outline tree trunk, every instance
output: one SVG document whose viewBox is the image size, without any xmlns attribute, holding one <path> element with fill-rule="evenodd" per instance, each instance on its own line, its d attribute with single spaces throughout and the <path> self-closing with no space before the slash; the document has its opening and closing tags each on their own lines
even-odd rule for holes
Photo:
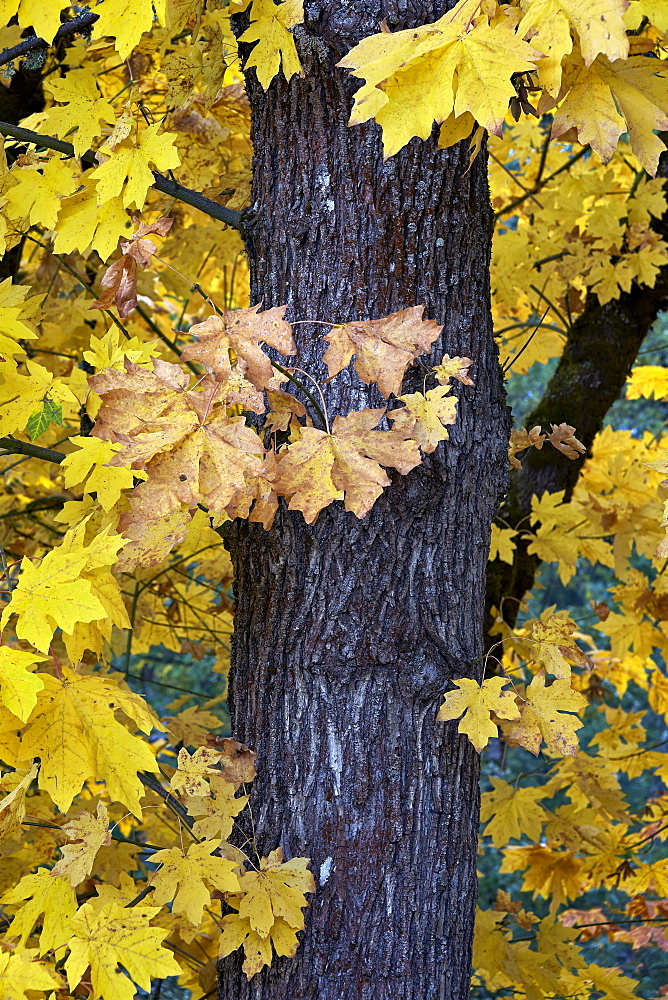
<svg viewBox="0 0 668 1000">
<path fill-rule="evenodd" d="M 469 168 L 467 143 L 439 152 L 434 141 L 416 141 L 384 164 L 378 126 L 347 127 L 356 81 L 333 66 L 358 39 L 377 30 L 384 15 L 393 30 L 433 20 L 453 4 L 356 0 L 343 4 L 311 1 L 306 24 L 295 31 L 306 75 L 291 81 L 275 80 L 266 94 L 249 80 L 255 154 L 253 204 L 247 223 L 253 301 L 289 306 L 288 318 L 339 322 L 381 316 L 417 304 L 446 328 L 434 358 L 445 352 L 473 357 L 475 388 L 459 387 L 459 415 L 450 439 L 408 476 L 398 477 L 361 521 L 335 503 L 321 513 L 314 527 L 282 505 L 272 530 L 237 520 L 225 534 L 235 567 L 237 601 L 230 687 L 233 734 L 258 752 L 259 773 L 251 799 L 259 852 L 282 846 L 286 856 L 310 856 L 317 884 L 296 958 L 280 958 L 247 983 L 237 954 L 221 963 L 220 1000 L 441 1000 L 468 996 L 476 878 L 478 815 L 478 757 L 455 723 L 437 723 L 435 717 L 451 677 L 482 675 L 482 624 L 490 525 L 506 486 L 507 413 L 491 326 L 488 271 L 492 221 L 483 154 Z M 347 369 L 324 390 L 330 416 L 378 403 L 381 397 Z M 323 379 L 323 326 L 297 325 L 298 365 Z M 422 386 L 425 371 L 417 365 L 403 385 L 409 392 Z"/>
</svg>

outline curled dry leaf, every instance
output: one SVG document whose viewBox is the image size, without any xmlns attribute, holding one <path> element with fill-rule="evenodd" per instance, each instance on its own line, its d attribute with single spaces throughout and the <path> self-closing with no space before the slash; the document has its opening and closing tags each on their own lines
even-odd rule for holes
<svg viewBox="0 0 668 1000">
<path fill-rule="evenodd" d="M 254 764 L 257 754 L 248 747 L 232 738 L 218 736 L 212 733 L 207 733 L 207 747 L 216 751 L 220 756 L 220 769 L 224 779 L 235 787 L 236 791 L 241 784 L 253 781 L 257 774 Z"/>
<path fill-rule="evenodd" d="M 514 427 L 511 431 L 508 455 L 511 468 L 518 469 L 522 468 L 521 462 L 516 458 L 516 453 L 533 446 L 540 450 L 547 436 L 543 433 L 540 425 L 536 425 L 529 430 L 524 427 L 518 430 Z"/>
<path fill-rule="evenodd" d="M 422 320 L 424 306 L 415 306 L 395 313 L 382 319 L 351 322 L 334 326 L 324 338 L 330 344 L 323 358 L 331 378 L 343 370 L 355 355 L 355 370 L 362 381 L 367 384 L 376 382 L 381 393 L 386 397 L 400 392 L 404 373 L 408 365 L 418 356 L 427 352 L 441 333 L 442 327 L 431 320 Z"/>
<path fill-rule="evenodd" d="M 575 436 L 575 428 L 563 422 L 558 425 L 552 424 L 552 430 L 548 437 L 552 445 L 569 459 L 576 459 L 579 453 L 583 454 L 587 451 L 585 447 Z"/>
<path fill-rule="evenodd" d="M 306 413 L 305 407 L 292 395 L 282 390 L 267 390 L 267 397 L 271 411 L 267 416 L 264 427 L 272 432 L 287 431 L 293 417 L 304 417 Z"/>
<path fill-rule="evenodd" d="M 205 365 L 221 383 L 226 383 L 231 375 L 230 349 L 243 361 L 243 374 L 259 390 L 270 387 L 275 374 L 269 358 L 260 347 L 264 342 L 286 356 L 296 353 L 291 327 L 283 318 L 287 306 L 275 307 L 260 313 L 260 304 L 246 309 L 226 310 L 222 316 L 215 315 L 191 327 L 189 333 L 197 338 L 197 343 L 188 345 L 182 353 L 183 360 L 192 360 Z"/>
<path fill-rule="evenodd" d="M 125 318 L 137 306 L 137 264 L 146 269 L 157 249 L 156 244 L 145 237 L 150 233 L 155 233 L 163 237 L 171 227 L 173 219 L 163 218 L 148 226 L 141 222 L 129 241 L 121 242 L 122 256 L 106 270 L 100 282 L 105 291 L 88 308 L 109 309 L 112 305 L 116 305 L 120 317 Z"/>
</svg>

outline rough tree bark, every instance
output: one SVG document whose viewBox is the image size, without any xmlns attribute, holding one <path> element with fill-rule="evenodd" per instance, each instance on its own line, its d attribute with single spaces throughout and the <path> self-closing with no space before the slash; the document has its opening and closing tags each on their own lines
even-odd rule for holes
<svg viewBox="0 0 668 1000">
<path fill-rule="evenodd" d="M 478 758 L 467 740 L 434 718 L 451 677 L 481 676 L 482 624 L 490 524 L 506 486 L 507 413 L 491 326 L 488 271 L 492 220 L 483 155 L 469 169 L 467 144 L 439 152 L 434 141 L 415 141 L 385 164 L 377 126 L 347 127 L 356 82 L 334 64 L 361 38 L 377 30 L 384 16 L 393 30 L 435 20 L 451 5 L 441 0 L 310 0 L 305 24 L 297 32 L 305 76 L 274 81 L 266 94 L 250 79 L 255 158 L 252 212 L 247 217 L 253 300 L 267 307 L 288 303 L 288 318 L 336 321 L 378 317 L 417 304 L 446 327 L 434 357 L 445 351 L 474 358 L 475 388 L 459 387 L 459 417 L 450 440 L 407 477 L 398 477 L 361 522 L 334 503 L 310 527 L 283 507 L 271 532 L 248 522 L 233 522 L 226 535 L 236 575 L 236 614 L 230 692 L 234 735 L 259 753 L 259 772 L 251 799 L 259 852 L 282 846 L 287 856 L 309 855 L 317 883 L 296 959 L 280 959 L 247 983 L 235 954 L 220 965 L 220 1000 L 446 1000 L 468 996 L 476 875 L 478 812 Z M 347 370 L 325 389 L 329 416 L 379 403 L 379 396 Z M 298 364 L 322 379 L 322 326 L 297 326 Z M 403 384 L 409 389 L 421 386 L 424 370 L 418 366 Z"/>
</svg>

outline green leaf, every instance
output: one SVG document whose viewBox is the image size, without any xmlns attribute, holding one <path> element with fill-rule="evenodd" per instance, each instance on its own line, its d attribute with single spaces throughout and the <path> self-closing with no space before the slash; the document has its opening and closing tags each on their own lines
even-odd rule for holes
<svg viewBox="0 0 668 1000">
<path fill-rule="evenodd" d="M 41 434 L 45 432 L 51 423 L 55 423 L 59 426 L 63 427 L 62 409 L 62 405 L 50 399 L 47 395 L 43 400 L 41 409 L 36 411 L 30 416 L 27 424 L 27 428 L 31 441 L 36 440 Z"/>
</svg>

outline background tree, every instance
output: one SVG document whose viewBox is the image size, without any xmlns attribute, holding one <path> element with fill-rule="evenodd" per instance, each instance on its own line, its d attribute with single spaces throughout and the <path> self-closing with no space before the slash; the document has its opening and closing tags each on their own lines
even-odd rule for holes
<svg viewBox="0 0 668 1000">
<path fill-rule="evenodd" d="M 651 709 L 663 710 L 665 680 L 650 655 L 664 646 L 654 471 L 657 441 L 598 433 L 666 296 L 665 197 L 657 172 L 668 103 L 661 61 L 666 22 L 646 0 L 601 0 L 598 21 L 580 5 L 472 2 L 411 7 L 253 2 L 123 7 L 106 0 L 89 13 L 17 10 L 1 61 L 42 65 L 47 108 L 0 130 L 19 144 L 3 177 L 3 225 L 18 284 L 4 284 L 0 432 L 8 455 L 5 566 L 9 597 L 2 681 L 7 875 L 6 978 L 14 993 L 65 988 L 57 962 L 65 953 L 68 988 L 115 1000 L 132 988 L 117 963 L 142 987 L 179 969 L 160 941 L 180 957 L 183 984 L 211 992 L 221 929 L 221 997 L 457 997 L 468 995 L 477 861 L 479 751 L 502 725 L 514 787 L 497 774 L 483 813 L 503 874 L 529 869 L 514 889 L 550 897 L 547 913 L 501 895 L 481 917 L 477 967 L 487 989 L 537 995 L 633 989 L 575 944 L 584 910 L 556 911 L 609 878 L 634 879 L 629 906 L 654 928 L 662 918 L 665 862 L 634 862 L 636 847 L 660 838 L 663 798 L 641 817 L 623 797 L 616 773 L 635 779 L 666 764 L 625 708 L 598 708 L 588 750 L 577 753 L 585 695 L 624 695 L 630 677 L 648 687 Z M 620 610 L 593 602 L 608 652 L 552 607 L 532 621 L 524 602 L 541 561 L 553 561 L 566 584 L 582 558 L 609 568 Z M 247 811 L 244 784 L 255 775 L 249 751 L 231 741 L 202 746 L 220 697 L 192 706 L 192 660 L 225 674 L 232 571 L 236 601 L 229 698 L 234 735 L 261 757 Z M 509 489 L 503 375 L 559 358 L 558 366 L 526 429 L 513 431 Z M 130 687 L 139 683 L 177 689 L 166 737 L 140 738 L 160 723 Z M 631 395 L 664 391 L 663 368 L 633 374 Z M 520 759 L 544 744 L 547 759 L 524 787 Z M 612 944 L 662 944 L 624 936 L 622 924 L 600 919 Z M 188 667 L 150 674 L 165 646 Z M 493 334 L 489 268 L 494 211 L 496 221 Z M 485 131 L 491 132 L 492 202 L 487 189 Z M 315 889 L 304 855 L 318 881 L 299 948 L 306 895 Z M 489 630 L 503 641 L 485 652 L 485 596 Z M 211 893 L 226 900 L 223 923 L 209 904 Z"/>
</svg>

